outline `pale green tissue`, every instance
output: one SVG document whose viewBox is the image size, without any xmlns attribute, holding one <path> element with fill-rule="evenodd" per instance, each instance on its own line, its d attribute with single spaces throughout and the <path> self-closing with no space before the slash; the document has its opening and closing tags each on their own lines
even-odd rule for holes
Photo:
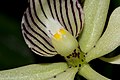
<svg viewBox="0 0 120 80">
<path fill-rule="evenodd" d="M 112 51 L 119 46 L 120 46 L 120 7 L 119 7 L 115 9 L 111 15 L 109 21 L 106 31 L 104 33 L 97 43 L 95 47 L 96 48 L 94 48 L 90 51 L 86 57 L 86 61 L 88 62 L 93 59 L 97 58 L 106 54 Z"/>
<path fill-rule="evenodd" d="M 66 70 L 68 67 L 66 63 L 60 62 L 61 63 L 57 63 L 47 64 L 48 63 L 44 64 L 33 64 L 26 66 L 21 67 L 8 70 L 0 71 L 0 80 L 44 80 L 54 76 Z"/>
<path fill-rule="evenodd" d="M 85 53 L 89 52 L 94 46 L 99 38 L 100 38 L 101 34 L 102 34 L 106 19 L 107 15 L 107 14 L 109 7 L 110 0 L 85 0 L 84 6 L 83 10 L 85 15 L 85 19 L 84 28 L 82 34 L 79 38 L 79 43 L 81 50 Z"/>
</svg>

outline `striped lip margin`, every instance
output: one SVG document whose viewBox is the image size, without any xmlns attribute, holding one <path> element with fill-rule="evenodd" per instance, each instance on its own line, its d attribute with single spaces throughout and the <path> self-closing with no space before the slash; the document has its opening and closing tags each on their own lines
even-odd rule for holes
<svg viewBox="0 0 120 80">
<path fill-rule="evenodd" d="M 52 44 L 51 39 L 50 37 L 56 33 L 57 32 L 59 32 L 59 30 L 64 28 L 65 29 L 70 33 L 76 38 L 80 33 L 83 27 L 83 23 L 84 21 L 82 8 L 78 0 L 29 0 L 29 4 L 28 7 L 25 12 L 22 19 L 22 24 L 21 22 L 23 36 L 25 40 L 25 41 L 31 50 L 36 53 L 42 56 L 46 56 L 50 57 L 56 55 L 57 53 Z M 50 33 L 51 31 L 52 35 Z M 47 22 L 48 21 L 50 22 Z"/>
</svg>

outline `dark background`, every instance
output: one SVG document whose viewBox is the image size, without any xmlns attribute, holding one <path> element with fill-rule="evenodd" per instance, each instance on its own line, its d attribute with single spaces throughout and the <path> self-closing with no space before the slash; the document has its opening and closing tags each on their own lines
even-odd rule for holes
<svg viewBox="0 0 120 80">
<path fill-rule="evenodd" d="M 27 0 L 0 0 L 0 70 L 9 69 L 16 67 L 17 67 L 30 64 L 37 63 L 49 62 L 64 61 L 61 57 L 57 56 L 56 56 L 52 58 L 45 58 L 37 55 L 30 51 L 30 50 L 27 46 L 22 36 L 21 29 L 20 24 L 21 26 L 21 21 L 23 13 L 25 10 L 27 6 Z M 110 78 L 115 79 L 120 79 L 119 77 L 120 73 L 120 66 L 118 65 L 113 65 L 100 61 L 102 60 L 97 59 L 91 62 L 91 66 L 97 71 L 102 74 Z M 116 7 L 120 6 L 120 0 L 111 0 L 110 9 L 109 8 L 109 13 L 108 18 L 111 13 Z M 119 54 L 120 52 L 120 48 L 118 48 L 113 52 Z M 59 57 L 59 61 L 58 59 Z"/>
</svg>

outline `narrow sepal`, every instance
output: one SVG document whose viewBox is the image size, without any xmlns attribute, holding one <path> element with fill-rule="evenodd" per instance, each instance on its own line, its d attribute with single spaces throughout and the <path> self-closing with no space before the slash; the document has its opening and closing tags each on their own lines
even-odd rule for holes
<svg viewBox="0 0 120 80">
<path fill-rule="evenodd" d="M 77 66 L 76 68 L 74 67 L 70 68 L 69 68 L 63 72 L 57 75 L 50 79 L 47 80 L 74 80 L 76 74 L 78 70 Z"/>
<path fill-rule="evenodd" d="M 49 63 L 44 64 L 46 63 L 42 64 L 33 64 L 21 67 L 8 70 L 0 71 L 0 79 L 3 80 L 44 80 L 52 77 L 66 70 L 68 67 L 66 63 L 61 62 L 59 63 L 55 63 L 49 64 L 51 63 L 47 64 Z"/>
<path fill-rule="evenodd" d="M 120 19 L 120 7 L 119 7 L 115 9 L 111 15 L 109 21 L 108 25 L 106 30 L 102 36 L 98 41 L 94 48 L 88 53 L 86 57 L 86 61 L 88 61 L 88 62 L 93 59 L 97 58 L 109 53 L 115 49 L 119 46 L 120 46 L 120 21 L 119 23 Z"/>
<path fill-rule="evenodd" d="M 91 68 L 89 64 L 83 64 L 79 69 L 79 70 L 78 74 L 84 77 L 88 80 L 111 80 L 106 77 L 100 74 L 93 69 Z"/>
<path fill-rule="evenodd" d="M 109 7 L 110 0 L 85 0 L 84 6 L 83 8 L 85 16 L 85 20 L 84 27 L 82 34 L 79 38 L 79 43 L 81 50 L 85 53 L 89 52 L 94 46 L 100 37 L 103 31 L 103 30 L 105 23 L 107 15 L 107 14 Z"/>
<path fill-rule="evenodd" d="M 117 56 L 110 58 L 100 57 L 99 59 L 106 62 L 113 64 L 120 64 L 120 55 L 117 55 Z"/>
</svg>

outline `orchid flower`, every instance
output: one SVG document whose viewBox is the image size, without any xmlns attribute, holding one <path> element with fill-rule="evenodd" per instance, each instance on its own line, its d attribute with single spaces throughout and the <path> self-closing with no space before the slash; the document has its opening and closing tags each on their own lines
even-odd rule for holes
<svg viewBox="0 0 120 80">
<path fill-rule="evenodd" d="M 120 55 L 117 56 L 112 58 L 109 58 L 101 57 L 111 52 L 117 48 L 120 44 L 120 7 L 116 8 L 112 13 L 109 19 L 109 21 L 106 29 L 103 34 L 103 31 L 105 24 L 109 7 L 110 1 L 111 0 L 80 0 L 83 2 L 84 1 L 83 8 L 81 5 L 79 0 L 30 0 L 28 1 L 29 5 L 24 14 L 22 20 L 22 24 L 21 22 L 23 36 L 29 48 L 35 53 L 41 56 L 47 57 L 51 57 L 56 55 L 58 54 L 62 56 L 67 61 L 65 62 L 47 63 L 37 64 L 33 64 L 9 70 L 1 71 L 0 72 L 0 79 L 5 80 L 74 80 L 76 74 L 80 75 L 89 80 L 109 80 L 107 77 L 103 76 L 90 67 L 89 62 L 94 59 L 98 58 L 104 61 L 114 64 L 120 64 Z"/>
</svg>

